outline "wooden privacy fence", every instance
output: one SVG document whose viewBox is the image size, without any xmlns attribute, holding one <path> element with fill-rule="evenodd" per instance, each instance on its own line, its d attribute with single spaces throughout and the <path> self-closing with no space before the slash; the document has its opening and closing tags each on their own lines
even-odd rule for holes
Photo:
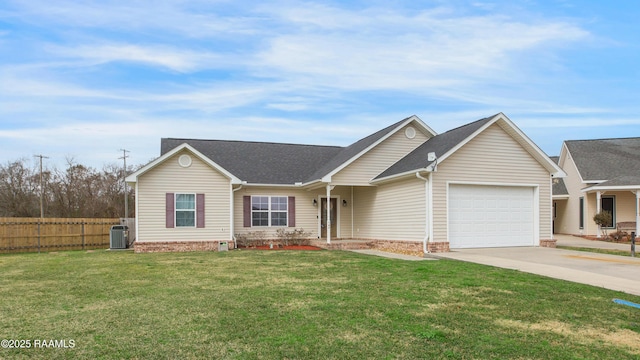
<svg viewBox="0 0 640 360">
<path fill-rule="evenodd" d="M 111 225 L 120 225 L 120 219 L 116 218 L 43 218 L 0 218 L 0 253 L 29 252 L 109 248 Z"/>
</svg>

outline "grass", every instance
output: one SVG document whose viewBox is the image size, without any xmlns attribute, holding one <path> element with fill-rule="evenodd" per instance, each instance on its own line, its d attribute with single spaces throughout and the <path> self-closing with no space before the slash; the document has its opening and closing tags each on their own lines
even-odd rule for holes
<svg viewBox="0 0 640 360">
<path fill-rule="evenodd" d="M 606 249 L 594 248 L 584 247 L 562 246 L 556 246 L 556 248 L 561 249 L 579 251 L 597 253 L 613 255 L 630 257 L 631 255 L 630 251 L 617 250 L 613 249 Z M 638 249 L 638 254 L 640 257 L 640 246 Z"/>
<path fill-rule="evenodd" d="M 413 262 L 367 256 L 349 252 L 331 251 L 302 252 L 238 251 L 223 253 L 183 253 L 143 254 L 98 251 L 8 255 L 0 256 L 0 339 L 42 339 L 75 340 L 73 349 L 0 349 L 0 358 L 89 359 L 207 358 L 212 359 L 415 359 L 638 359 L 640 355 L 640 310 L 612 303 L 614 297 L 640 303 L 640 297 L 519 272 L 448 260 Z"/>
</svg>

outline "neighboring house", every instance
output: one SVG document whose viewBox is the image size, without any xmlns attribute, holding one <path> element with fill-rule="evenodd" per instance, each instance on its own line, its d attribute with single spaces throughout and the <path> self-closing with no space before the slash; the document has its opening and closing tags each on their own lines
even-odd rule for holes
<svg viewBox="0 0 640 360">
<path fill-rule="evenodd" d="M 416 116 L 411 116 L 345 147 L 235 141 L 178 139 L 162 139 L 161 156 L 127 178 L 136 193 L 137 252 L 156 251 L 214 250 L 222 240 L 234 247 L 236 235 L 264 231 L 267 237 L 275 239 L 277 229 L 302 228 L 324 244 L 334 244 L 344 239 L 369 240 L 371 244 L 391 243 L 422 252 L 447 251 L 452 248 L 514 246 L 544 246 L 552 244 L 551 193 L 552 176 L 564 176 L 562 170 L 501 112 L 438 135 Z"/>
<path fill-rule="evenodd" d="M 614 231 L 619 225 L 622 230 L 639 232 L 640 196 L 640 138 L 628 138 L 564 141 L 560 155 L 556 158 L 557 164 L 568 174 L 565 179 L 554 180 L 553 197 L 555 214 L 554 221 L 554 232 L 558 233 L 591 236 L 601 236 L 601 230 L 593 220 L 593 216 L 600 211 L 609 211 L 612 215 L 612 221 L 603 230 Z"/>
</svg>

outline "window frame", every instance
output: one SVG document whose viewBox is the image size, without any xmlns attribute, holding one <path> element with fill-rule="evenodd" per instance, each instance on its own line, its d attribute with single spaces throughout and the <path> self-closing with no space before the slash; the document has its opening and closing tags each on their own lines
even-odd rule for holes
<svg viewBox="0 0 640 360">
<path fill-rule="evenodd" d="M 266 195 L 251 195 L 251 227 L 258 227 L 262 228 L 267 227 L 288 227 L 289 221 L 289 196 L 277 195 L 272 196 Z M 254 199 L 258 198 L 267 198 L 267 209 L 254 209 Z M 267 225 L 255 224 L 256 219 L 253 216 L 257 213 L 267 214 Z M 284 224 L 274 224 L 275 221 L 282 222 L 282 217 L 284 217 Z M 279 214 L 279 217 L 274 218 L 273 214 Z M 274 203 L 273 199 L 280 199 L 278 202 Z M 277 205 L 277 209 L 274 209 L 274 205 Z M 261 201 L 259 204 L 264 205 Z"/>
<path fill-rule="evenodd" d="M 579 200 L 579 229 L 584 229 L 584 207 L 585 203 L 584 201 L 584 197 L 580 197 Z"/>
<path fill-rule="evenodd" d="M 197 193 L 175 193 L 174 198 L 174 228 L 197 228 Z M 178 209 L 178 198 L 184 195 L 188 195 L 193 197 L 193 209 Z M 178 212 L 191 212 L 193 215 L 193 225 L 180 225 L 178 222 Z"/>
<path fill-rule="evenodd" d="M 612 206 L 610 213 L 611 212 L 612 221 L 610 227 L 602 226 L 603 229 L 615 229 L 616 227 L 616 200 L 615 195 L 602 195 L 600 201 L 600 207 L 601 211 L 608 211 L 604 209 L 604 203 L 603 203 L 605 199 L 609 200 L 610 198 L 611 202 L 611 206 Z"/>
</svg>

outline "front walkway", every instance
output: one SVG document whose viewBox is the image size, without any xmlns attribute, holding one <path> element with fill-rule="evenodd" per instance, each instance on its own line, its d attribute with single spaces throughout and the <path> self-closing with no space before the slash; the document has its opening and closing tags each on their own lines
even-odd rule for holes
<svg viewBox="0 0 640 360">
<path fill-rule="evenodd" d="M 630 244 L 609 242 L 596 240 L 591 240 L 584 238 L 570 235 L 554 234 L 554 237 L 557 241 L 556 245 L 561 246 L 580 247 L 589 248 L 606 249 L 613 250 L 630 251 Z M 636 239 L 636 245 L 638 245 L 638 239 Z M 636 251 L 640 250 L 637 246 Z"/>
</svg>

